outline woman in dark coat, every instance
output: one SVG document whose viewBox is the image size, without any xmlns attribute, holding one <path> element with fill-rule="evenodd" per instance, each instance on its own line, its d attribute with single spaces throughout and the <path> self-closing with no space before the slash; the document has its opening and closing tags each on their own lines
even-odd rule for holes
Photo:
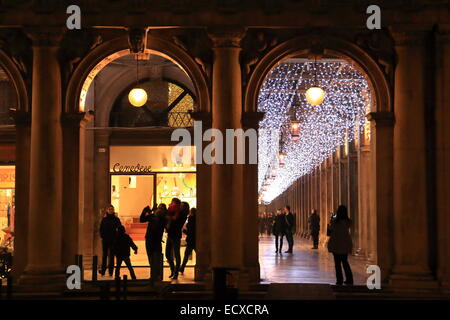
<svg viewBox="0 0 450 320">
<path fill-rule="evenodd" d="M 276 253 L 281 253 L 283 242 L 283 237 L 286 236 L 287 226 L 285 215 L 282 211 L 281 209 L 277 209 L 277 215 L 275 216 L 273 228 L 273 233 L 275 236 Z"/>
<path fill-rule="evenodd" d="M 186 235 L 186 249 L 184 255 L 183 261 L 179 271 L 182 275 L 184 272 L 184 270 L 188 261 L 189 256 L 191 255 L 193 250 L 195 250 L 196 236 L 196 208 L 191 208 L 188 218 L 186 226 L 186 230 L 183 231 Z"/>
<path fill-rule="evenodd" d="M 336 274 L 336 285 L 343 285 L 343 277 L 341 265 L 343 266 L 346 279 L 344 283 L 349 285 L 353 285 L 353 276 L 348 260 L 348 256 L 352 251 L 352 240 L 349 231 L 351 225 L 351 221 L 348 216 L 347 209 L 344 205 L 340 205 L 337 210 L 336 217 L 331 220 L 329 228 L 329 232 L 330 238 L 328 242 L 328 251 L 332 253 L 334 257 Z"/>
<path fill-rule="evenodd" d="M 182 229 L 189 213 L 189 204 L 186 202 L 181 202 L 178 210 L 173 210 L 169 206 L 169 216 L 170 220 L 169 225 L 167 228 L 166 258 L 170 266 L 171 272 L 169 278 L 176 280 L 181 266 L 180 246 L 182 234 Z M 179 199 L 175 198 L 178 202 L 172 201 L 176 204 L 181 201 Z"/>
</svg>

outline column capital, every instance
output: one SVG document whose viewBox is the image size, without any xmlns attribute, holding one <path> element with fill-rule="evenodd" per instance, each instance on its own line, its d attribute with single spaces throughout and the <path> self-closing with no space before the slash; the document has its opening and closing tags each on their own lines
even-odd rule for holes
<svg viewBox="0 0 450 320">
<path fill-rule="evenodd" d="M 370 121 L 374 121 L 376 125 L 385 126 L 393 126 L 395 122 L 394 114 L 391 112 L 371 112 L 366 115 L 366 118 Z"/>
<path fill-rule="evenodd" d="M 14 119 L 16 127 L 20 125 L 23 126 L 31 126 L 31 112 L 24 111 L 20 110 L 13 109 L 9 109 L 9 113 L 12 118 Z"/>
<path fill-rule="evenodd" d="M 85 112 L 75 112 L 63 113 L 61 116 L 61 123 L 63 127 L 80 127 L 84 126 L 87 122 L 93 118 L 94 114 L 94 112 L 90 110 L 91 111 Z"/>
<path fill-rule="evenodd" d="M 241 41 L 245 35 L 246 31 L 246 28 L 237 26 L 221 26 L 219 27 L 214 27 L 208 28 L 208 37 L 212 40 L 213 44 L 213 48 L 217 48 L 230 47 L 240 48 Z"/>
<path fill-rule="evenodd" d="M 190 111 L 190 114 L 192 118 L 196 121 L 202 121 L 202 125 L 205 127 L 206 127 L 210 128 L 212 124 L 212 120 L 211 113 L 206 111 Z"/>
<path fill-rule="evenodd" d="M 424 45 L 426 40 L 426 35 L 430 33 L 431 29 L 423 28 L 414 28 L 408 29 L 405 27 L 391 27 L 390 30 L 396 46 L 417 46 Z"/>
<path fill-rule="evenodd" d="M 257 112 L 252 111 L 248 112 L 244 112 L 242 115 L 241 123 L 245 129 L 253 128 L 254 129 L 258 129 L 259 127 L 259 122 L 264 118 L 265 114 L 265 112 Z"/>
<path fill-rule="evenodd" d="M 63 37 L 64 33 L 64 29 L 59 27 L 24 27 L 24 31 L 31 40 L 32 40 L 33 46 L 42 47 L 58 47 Z"/>
</svg>

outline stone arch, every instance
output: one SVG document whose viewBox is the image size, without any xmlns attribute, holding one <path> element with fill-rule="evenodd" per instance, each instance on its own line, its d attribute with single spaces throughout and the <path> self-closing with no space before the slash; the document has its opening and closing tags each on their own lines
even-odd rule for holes
<svg viewBox="0 0 450 320">
<path fill-rule="evenodd" d="M 127 36 L 123 36 L 103 43 L 91 51 L 79 64 L 73 74 L 69 82 L 66 93 L 65 108 L 65 112 L 84 112 L 83 107 L 80 103 L 80 96 L 83 91 L 87 92 L 86 87 L 86 81 L 92 80 L 99 71 L 109 62 L 130 53 Z M 168 40 L 150 35 L 148 35 L 146 50 L 151 53 L 161 55 L 177 64 L 180 68 L 186 72 L 193 82 L 198 103 L 196 111 L 209 112 L 210 108 L 209 88 L 207 80 L 200 67 L 188 53 L 184 50 Z"/>
<path fill-rule="evenodd" d="M 12 83 L 16 94 L 17 102 L 17 111 L 26 112 L 30 112 L 31 110 L 29 103 L 27 86 L 26 85 L 23 77 L 21 73 L 15 64 L 12 60 L 4 51 L 0 50 L 0 67 L 6 72 Z"/>
<path fill-rule="evenodd" d="M 282 43 L 271 50 L 259 61 L 251 75 L 245 93 L 244 108 L 246 112 L 257 112 L 257 102 L 259 91 L 263 83 L 270 72 L 276 65 L 287 59 L 301 54 L 305 54 L 309 53 L 311 48 L 318 45 L 324 48 L 324 53 L 336 55 L 348 61 L 360 71 L 367 76 L 369 85 L 373 93 L 374 102 L 373 107 L 376 109 L 371 112 L 392 112 L 392 95 L 390 86 L 382 70 L 369 54 L 356 45 L 352 43 L 342 39 L 320 35 L 320 40 L 318 40 L 319 35 L 308 35 L 291 39 Z"/>
<path fill-rule="evenodd" d="M 358 46 L 348 41 L 335 37 L 311 34 L 305 36 L 301 36 L 285 41 L 272 49 L 262 57 L 251 74 L 245 92 L 243 111 L 250 113 L 257 112 L 259 91 L 272 69 L 285 60 L 302 54 L 309 54 L 313 48 L 319 45 L 324 48 L 324 53 L 334 55 L 346 60 L 365 75 L 371 90 L 373 99 L 372 110 L 368 117 L 371 122 L 371 135 L 370 142 L 374 147 L 371 153 L 371 164 L 369 182 L 371 190 L 370 213 L 373 230 L 376 235 L 374 244 L 375 262 L 382 270 L 381 281 L 386 281 L 393 264 L 392 240 L 393 183 L 393 128 L 394 124 L 393 109 L 393 89 L 387 76 L 382 70 L 380 66 L 368 53 Z"/>
</svg>

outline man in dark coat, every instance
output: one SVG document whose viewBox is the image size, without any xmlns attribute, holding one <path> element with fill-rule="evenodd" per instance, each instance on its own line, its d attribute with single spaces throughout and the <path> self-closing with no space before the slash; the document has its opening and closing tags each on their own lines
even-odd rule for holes
<svg viewBox="0 0 450 320">
<path fill-rule="evenodd" d="M 193 249 L 194 251 L 196 247 L 196 208 L 191 208 L 190 212 L 186 226 L 186 230 L 183 231 L 186 235 L 186 249 L 184 255 L 183 261 L 180 268 L 179 273 L 183 274 L 189 257 L 192 253 Z"/>
<path fill-rule="evenodd" d="M 163 263 L 162 258 L 162 239 L 166 222 L 166 214 L 167 212 L 165 204 L 161 204 L 156 208 L 156 203 L 152 209 L 148 206 L 145 207 L 142 212 L 140 218 L 140 223 L 148 222 L 145 238 L 146 248 L 148 258 L 151 271 L 150 279 L 153 281 L 161 281 L 163 276 L 161 267 Z"/>
<path fill-rule="evenodd" d="M 317 215 L 317 210 L 314 209 L 308 219 L 310 234 L 312 238 L 313 242 L 313 248 L 311 249 L 318 249 L 319 238 L 320 226 L 320 218 L 318 214 Z"/>
<path fill-rule="evenodd" d="M 178 198 L 174 198 L 168 210 L 169 219 L 170 219 L 167 230 L 166 257 L 170 266 L 171 271 L 171 275 L 168 277 L 176 280 L 178 277 L 178 273 L 181 265 L 180 244 L 181 246 L 182 229 L 187 218 L 189 211 L 189 204 L 185 202 L 181 203 Z M 179 211 L 178 208 L 178 203 L 179 204 Z M 175 257 L 175 263 L 173 262 Z"/>
<path fill-rule="evenodd" d="M 115 278 L 118 279 L 120 278 L 120 268 L 123 261 L 129 269 L 130 275 L 133 280 L 137 280 L 130 260 L 130 247 L 133 249 L 135 254 L 137 254 L 138 247 L 135 244 L 129 235 L 125 233 L 125 227 L 121 225 L 118 228 L 118 234 L 116 238 L 114 246 L 114 250 L 117 260 L 116 270 L 115 274 Z"/>
<path fill-rule="evenodd" d="M 287 249 L 286 253 L 293 253 L 294 240 L 293 239 L 293 234 L 295 226 L 295 219 L 293 215 L 290 210 L 290 206 L 288 205 L 284 207 L 286 222 L 287 227 L 286 232 L 286 238 L 288 242 L 289 246 L 288 251 Z"/>
<path fill-rule="evenodd" d="M 104 277 L 107 267 L 107 259 L 108 261 L 108 267 L 109 275 L 112 276 L 114 269 L 114 255 L 113 248 L 115 240 L 116 240 L 118 227 L 121 226 L 120 219 L 115 215 L 114 208 L 111 204 L 107 209 L 106 215 L 103 218 L 100 225 L 100 235 L 102 239 L 102 266 L 99 272 Z"/>
<path fill-rule="evenodd" d="M 287 225 L 286 224 L 286 219 L 285 215 L 282 211 L 281 209 L 277 209 L 277 214 L 274 219 L 273 229 L 273 233 L 275 236 L 276 253 L 281 253 L 282 251 L 283 242 L 283 238 L 286 234 Z"/>
</svg>

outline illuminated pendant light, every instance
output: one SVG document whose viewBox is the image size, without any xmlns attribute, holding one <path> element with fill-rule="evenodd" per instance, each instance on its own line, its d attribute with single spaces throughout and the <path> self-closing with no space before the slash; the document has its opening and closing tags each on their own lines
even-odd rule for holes
<svg viewBox="0 0 450 320">
<path fill-rule="evenodd" d="M 285 154 L 281 152 L 280 152 L 278 157 L 279 159 L 279 166 L 280 168 L 284 168 L 285 166 L 286 154 Z"/>
<path fill-rule="evenodd" d="M 296 120 L 291 120 L 291 126 L 290 130 L 291 136 L 293 142 L 297 142 L 299 140 L 300 132 L 300 121 Z"/>
<path fill-rule="evenodd" d="M 136 54 L 136 64 L 137 78 L 137 82 L 136 87 L 131 90 L 128 95 L 128 98 L 131 105 L 135 107 L 142 107 L 147 101 L 147 94 L 145 90 L 139 87 L 138 65 L 138 54 Z"/>
<path fill-rule="evenodd" d="M 323 102 L 325 97 L 325 93 L 324 90 L 317 85 L 317 75 L 316 60 L 315 58 L 314 67 L 314 86 L 309 88 L 305 93 L 306 99 L 309 104 L 313 106 L 319 105 Z"/>
</svg>

